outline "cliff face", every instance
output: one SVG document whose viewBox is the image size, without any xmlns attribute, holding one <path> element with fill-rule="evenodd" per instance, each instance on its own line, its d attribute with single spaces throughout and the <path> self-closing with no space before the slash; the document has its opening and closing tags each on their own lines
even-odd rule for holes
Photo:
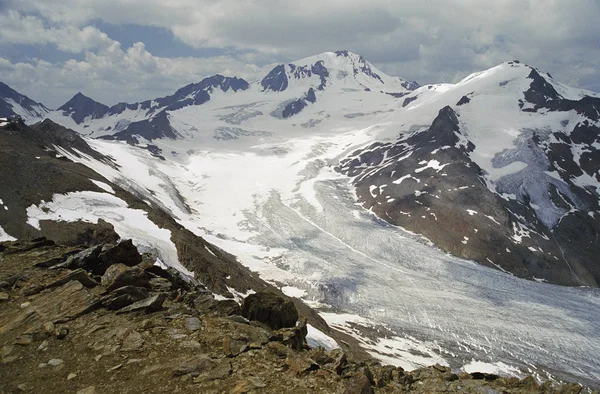
<svg viewBox="0 0 600 394">
<path fill-rule="evenodd" d="M 58 245 L 44 238 L 26 242 L 0 242 L 0 341 L 2 345 L 0 391 L 60 393 L 149 392 L 316 393 L 429 392 L 544 392 L 579 393 L 583 388 L 575 383 L 554 387 L 548 382 L 540 387 L 531 376 L 522 380 L 481 373 L 454 374 L 449 368 L 437 365 L 409 372 L 369 360 L 359 362 L 340 349 L 328 350 L 308 346 L 306 319 L 296 324 L 298 312 L 291 302 L 272 293 L 262 292 L 248 296 L 242 303 L 217 297 L 198 282 L 185 280 L 173 269 L 164 270 L 152 264 L 148 255 L 140 255 L 130 241 L 106 243 L 116 235 L 106 223 L 87 231 L 86 245 Z"/>
</svg>

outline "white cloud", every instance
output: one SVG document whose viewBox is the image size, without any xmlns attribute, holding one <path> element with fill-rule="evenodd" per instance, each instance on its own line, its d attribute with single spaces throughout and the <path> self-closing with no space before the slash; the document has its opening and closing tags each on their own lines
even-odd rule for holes
<svg viewBox="0 0 600 394">
<path fill-rule="evenodd" d="M 114 42 L 108 47 L 97 52 L 86 51 L 83 60 L 69 60 L 61 64 L 53 64 L 41 59 L 35 59 L 30 62 L 20 62 L 14 63 L 0 57 L 0 70 L 4 82 L 33 99 L 52 107 L 57 107 L 68 100 L 75 92 L 80 91 L 100 102 L 111 105 L 119 101 L 135 102 L 170 94 L 180 87 L 192 82 L 197 82 L 207 76 L 219 73 L 226 75 L 234 75 L 251 80 L 264 73 L 264 70 L 231 56 L 218 56 L 207 58 L 193 58 L 189 57 L 165 58 L 152 55 L 141 42 L 136 43 L 126 50 L 122 50 L 119 43 Z"/>
<path fill-rule="evenodd" d="M 55 26 L 51 27 L 45 26 L 44 21 L 39 17 L 28 15 L 23 15 L 14 11 L 10 11 L 0 14 L 0 41 L 3 45 L 10 44 L 39 45 L 53 44 L 60 50 L 65 52 L 78 53 L 86 49 L 105 48 L 115 43 L 106 34 L 91 26 L 80 28 L 71 25 L 58 27 Z"/>
</svg>

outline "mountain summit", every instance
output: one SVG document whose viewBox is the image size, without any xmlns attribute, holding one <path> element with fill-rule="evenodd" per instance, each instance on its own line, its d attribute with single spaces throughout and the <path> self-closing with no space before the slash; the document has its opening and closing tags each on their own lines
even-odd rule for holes
<svg viewBox="0 0 600 394">
<path fill-rule="evenodd" d="M 378 70 L 361 56 L 346 50 L 332 52 L 326 52 L 318 55 L 305 58 L 291 63 L 278 65 L 262 79 L 261 86 L 266 91 L 283 91 L 290 87 L 312 87 L 319 90 L 324 90 L 329 87 L 336 87 L 346 89 L 353 89 L 383 91 L 394 93 L 403 93 L 413 90 L 418 87 L 418 83 L 395 77 L 391 77 Z"/>
<path fill-rule="evenodd" d="M 81 124 L 86 118 L 93 119 L 97 119 L 101 118 L 108 113 L 109 107 L 94 100 L 84 95 L 80 92 L 78 92 L 66 103 L 57 109 L 57 111 L 62 111 L 64 115 L 72 118 L 77 124 Z"/>
</svg>

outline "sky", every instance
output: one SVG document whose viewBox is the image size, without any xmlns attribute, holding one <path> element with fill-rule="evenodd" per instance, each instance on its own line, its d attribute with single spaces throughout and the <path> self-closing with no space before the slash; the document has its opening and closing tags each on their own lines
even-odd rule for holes
<svg viewBox="0 0 600 394">
<path fill-rule="evenodd" d="M 473 72 L 487 69 L 505 61 L 517 59 L 552 74 L 555 79 L 572 86 L 600 92 L 600 0 L 368 0 L 307 0 L 290 2 L 277 0 L 0 0 L 0 80 L 18 91 L 55 109 L 79 91 L 108 106 L 122 101 L 135 102 L 171 94 L 180 87 L 217 73 L 245 78 L 249 81 L 261 79 L 275 64 L 297 60 L 323 52 L 345 49 L 360 54 L 384 72 L 421 83 L 456 82 Z"/>
</svg>

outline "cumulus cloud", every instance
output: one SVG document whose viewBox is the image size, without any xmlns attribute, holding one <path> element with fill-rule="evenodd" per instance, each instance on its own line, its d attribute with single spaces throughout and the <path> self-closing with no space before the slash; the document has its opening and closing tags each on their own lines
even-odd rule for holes
<svg viewBox="0 0 600 394">
<path fill-rule="evenodd" d="M 50 44 L 55 45 L 59 50 L 74 53 L 79 53 L 86 49 L 105 48 L 115 43 L 107 35 L 96 28 L 89 26 L 81 28 L 74 26 L 46 26 L 44 22 L 40 17 L 28 15 L 23 15 L 17 12 L 11 10 L 0 15 L 0 41 L 3 45 L 12 44 L 30 45 L 41 44 L 41 45 Z"/>
<path fill-rule="evenodd" d="M 209 75 L 220 73 L 227 75 L 236 75 L 251 80 L 264 73 L 263 69 L 231 56 L 215 56 L 208 58 L 195 58 L 189 57 L 167 58 L 155 56 L 149 52 L 141 42 L 136 43 L 126 50 L 121 49 L 120 43 L 114 42 L 108 47 L 97 52 L 86 51 L 83 60 L 72 59 L 60 64 L 54 64 L 41 59 L 35 59 L 30 62 L 13 62 L 0 57 L 0 73 L 5 82 L 33 99 L 52 107 L 57 107 L 68 100 L 75 92 L 80 91 L 100 102 L 111 105 L 119 101 L 135 102 L 170 94 L 180 87 L 192 82 L 196 82 Z"/>
<path fill-rule="evenodd" d="M 600 3 L 596 0 L 580 0 L 573 2 L 558 0 L 500 0 L 483 4 L 480 0 L 389 0 L 349 1 L 343 0 L 290 2 L 284 3 L 277 0 L 169 0 L 122 0 L 117 2 L 97 0 L 6 0 L 8 5 L 7 24 L 12 21 L 12 28 L 23 32 L 5 36 L 14 41 L 25 40 L 56 45 L 62 51 L 87 51 L 85 63 L 92 69 L 107 69 L 92 63 L 108 61 L 105 52 L 112 43 L 103 33 L 87 25 L 97 20 L 116 25 L 135 24 L 166 29 L 178 39 L 193 48 L 228 48 L 234 55 L 225 61 L 217 59 L 171 59 L 174 64 L 198 64 L 199 69 L 219 71 L 218 66 L 237 72 L 245 69 L 247 63 L 265 64 L 273 59 L 281 61 L 293 60 L 325 51 L 347 49 L 362 54 L 385 72 L 426 83 L 455 81 L 472 72 L 488 68 L 507 60 L 518 59 L 550 72 L 564 83 L 600 91 L 600 48 L 597 41 L 600 36 Z M 173 66 L 182 76 L 175 78 L 170 70 L 156 65 L 168 61 L 155 59 L 137 60 L 150 76 L 161 78 L 157 72 L 165 72 L 164 79 L 169 82 L 182 81 L 192 76 L 184 67 Z M 129 50 L 119 52 L 123 62 L 131 61 L 134 56 Z"/>
</svg>

